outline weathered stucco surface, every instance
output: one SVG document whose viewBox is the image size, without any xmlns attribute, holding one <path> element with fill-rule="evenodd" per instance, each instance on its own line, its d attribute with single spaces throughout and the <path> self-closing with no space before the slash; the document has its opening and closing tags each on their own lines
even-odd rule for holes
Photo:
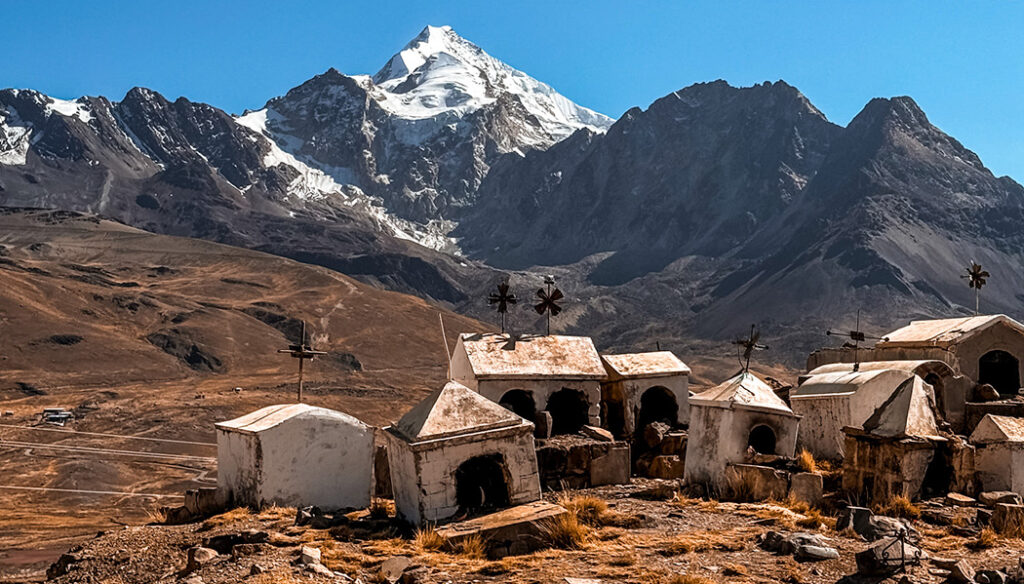
<svg viewBox="0 0 1024 584">
<path fill-rule="evenodd" d="M 365 507 L 370 503 L 373 481 L 373 429 L 354 418 L 336 411 L 298 404 L 285 406 L 272 406 L 232 421 L 218 424 L 218 486 L 224 490 L 236 505 L 260 506 L 270 504 L 293 506 L 315 505 L 328 510 Z"/>
</svg>

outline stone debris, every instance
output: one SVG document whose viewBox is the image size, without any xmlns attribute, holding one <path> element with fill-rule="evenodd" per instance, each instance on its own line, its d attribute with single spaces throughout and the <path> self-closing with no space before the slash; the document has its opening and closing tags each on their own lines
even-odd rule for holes
<svg viewBox="0 0 1024 584">
<path fill-rule="evenodd" d="M 218 552 L 209 548 L 198 546 L 187 549 L 187 556 L 186 571 L 191 572 L 200 569 L 211 562 L 219 556 Z"/>
<path fill-rule="evenodd" d="M 1024 504 L 1021 495 L 1015 492 L 1009 491 L 990 491 L 980 493 L 978 500 L 984 505 L 990 507 L 994 507 L 998 504 L 1002 503 L 1018 505 Z"/>
<path fill-rule="evenodd" d="M 885 576 L 893 574 L 900 570 L 905 566 L 919 565 L 928 556 L 923 550 L 906 541 L 901 541 L 894 537 L 888 537 L 875 543 L 855 556 L 859 574 L 871 576 Z"/>
<path fill-rule="evenodd" d="M 770 531 L 759 537 L 758 546 L 765 550 L 780 555 L 793 555 L 796 560 L 808 562 L 820 561 L 839 558 L 839 551 L 829 546 L 829 539 L 819 534 L 804 532 L 786 535 L 774 531 Z"/>
<path fill-rule="evenodd" d="M 824 495 L 824 490 L 823 475 L 816 473 L 795 473 L 790 477 L 789 496 L 790 498 L 798 501 L 802 501 L 813 507 L 817 507 L 822 503 Z"/>
<path fill-rule="evenodd" d="M 299 551 L 298 564 L 305 565 L 318 564 L 321 562 L 322 554 L 320 549 L 308 546 L 302 546 Z"/>
<path fill-rule="evenodd" d="M 920 541 L 920 535 L 909 523 L 904 520 L 884 516 L 876 515 L 869 509 L 861 507 L 850 506 L 843 511 L 837 519 L 836 530 L 841 531 L 847 529 L 852 529 L 859 535 L 870 541 L 886 538 L 896 537 L 901 533 L 906 533 L 908 541 L 915 542 Z"/>
<path fill-rule="evenodd" d="M 1024 528 L 1024 505 L 1014 504 L 996 503 L 990 522 L 997 531 L 1004 532 L 1012 531 L 1017 532 Z"/>
<path fill-rule="evenodd" d="M 589 438 L 600 441 L 609 442 L 614 442 L 615 439 L 611 432 L 605 429 L 599 427 L 588 425 L 584 425 L 581 429 L 582 433 Z"/>
<path fill-rule="evenodd" d="M 976 581 L 975 580 L 976 572 L 966 560 L 959 560 L 950 568 L 949 581 L 955 584 L 970 584 Z"/>
<path fill-rule="evenodd" d="M 394 556 L 383 562 L 380 567 L 379 573 L 382 580 L 391 584 L 395 584 L 401 580 L 404 573 L 411 567 L 412 563 L 411 558 L 404 556 Z"/>
<path fill-rule="evenodd" d="M 955 492 L 949 492 L 945 498 L 945 504 L 949 506 L 969 507 L 973 507 L 977 505 L 977 500 L 971 497 Z"/>
</svg>

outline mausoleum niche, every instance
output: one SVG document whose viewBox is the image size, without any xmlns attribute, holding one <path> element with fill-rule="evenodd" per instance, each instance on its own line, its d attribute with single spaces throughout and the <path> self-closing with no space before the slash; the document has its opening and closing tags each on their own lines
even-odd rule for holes
<svg viewBox="0 0 1024 584">
<path fill-rule="evenodd" d="M 501 454 L 490 454 L 471 458 L 461 464 L 455 472 L 456 492 L 456 500 L 461 514 L 475 514 L 509 506 L 508 471 Z"/>
<path fill-rule="evenodd" d="M 564 388 L 551 394 L 548 400 L 547 409 L 552 419 L 552 435 L 567 434 L 574 434 L 589 422 L 588 412 L 589 408 L 589 403 L 584 393 L 580 391 L 568 388 Z"/>
<path fill-rule="evenodd" d="M 535 421 L 536 413 L 536 407 L 534 399 L 531 393 L 518 389 L 513 389 L 502 395 L 499 404 L 523 418 L 531 422 Z"/>
<path fill-rule="evenodd" d="M 758 453 L 771 455 L 776 453 L 776 445 L 777 439 L 775 431 L 767 425 L 761 424 L 751 429 L 748 439 L 748 446 Z"/>
<path fill-rule="evenodd" d="M 978 384 L 990 384 L 1002 395 L 1017 395 L 1020 386 L 1019 365 L 1018 359 L 1006 351 L 1000 350 L 992 350 L 981 356 L 979 360 L 979 367 Z"/>
</svg>

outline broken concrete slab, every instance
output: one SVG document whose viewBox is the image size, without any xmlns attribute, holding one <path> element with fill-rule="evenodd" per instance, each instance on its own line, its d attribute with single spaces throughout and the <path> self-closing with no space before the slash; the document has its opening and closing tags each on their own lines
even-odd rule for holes
<svg viewBox="0 0 1024 584">
<path fill-rule="evenodd" d="M 998 504 L 1002 503 L 1018 505 L 1024 504 L 1021 495 L 1015 492 L 1009 491 L 988 491 L 980 493 L 978 500 L 985 506 L 994 507 Z"/>
<path fill-rule="evenodd" d="M 961 559 L 961 560 L 955 563 L 950 569 L 949 581 L 955 584 L 972 584 L 975 580 L 976 572 L 966 560 Z"/>
<path fill-rule="evenodd" d="M 304 565 L 309 565 L 321 562 L 322 554 L 320 549 L 309 546 L 301 546 L 299 553 L 298 563 Z"/>
<path fill-rule="evenodd" d="M 815 473 L 795 473 L 790 477 L 789 497 L 798 501 L 802 501 L 813 507 L 820 505 L 823 499 L 824 488 L 822 475 Z"/>
<path fill-rule="evenodd" d="M 494 513 L 447 525 L 437 529 L 438 535 L 455 545 L 469 537 L 479 536 L 486 542 L 488 557 L 492 559 L 524 554 L 540 549 L 544 546 L 546 529 L 551 522 L 569 511 L 560 506 L 542 500 L 502 510 Z"/>
<path fill-rule="evenodd" d="M 975 506 L 978 502 L 973 498 L 959 493 L 951 492 L 945 496 L 945 504 L 948 506 L 971 507 Z"/>
<path fill-rule="evenodd" d="M 839 552 L 834 548 L 821 546 L 805 545 L 797 547 L 794 553 L 794 557 L 797 561 L 810 562 L 822 561 L 840 558 Z"/>
<path fill-rule="evenodd" d="M 630 450 L 628 444 L 623 443 L 622 447 L 611 448 L 608 453 L 603 456 L 592 458 L 590 466 L 590 485 L 595 487 L 604 485 L 625 484 L 630 483 Z"/>
<path fill-rule="evenodd" d="M 786 499 L 789 489 L 789 473 L 784 471 L 765 466 L 746 464 L 731 464 L 727 466 L 725 475 L 729 493 L 732 497 L 757 501 Z"/>
<path fill-rule="evenodd" d="M 602 428 L 588 425 L 584 425 L 581 429 L 581 432 L 586 436 L 592 439 L 607 442 L 614 442 L 615 439 L 611 432 Z"/>
<path fill-rule="evenodd" d="M 1001 503 L 996 503 L 993 514 L 990 520 L 991 524 L 998 532 L 1006 534 L 1018 534 L 1024 530 L 1024 505 Z"/>
</svg>

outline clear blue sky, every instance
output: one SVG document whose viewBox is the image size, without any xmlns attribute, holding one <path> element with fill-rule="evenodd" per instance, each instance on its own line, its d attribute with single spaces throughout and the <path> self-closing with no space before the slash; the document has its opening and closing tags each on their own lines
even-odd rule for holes
<svg viewBox="0 0 1024 584">
<path fill-rule="evenodd" d="M 491 1 L 241 1 L 112 2 L 5 0 L 0 4 L 0 87 L 32 88 L 62 98 L 101 94 L 118 100 L 132 86 L 143 85 L 173 98 L 181 95 L 235 112 L 254 107 L 332 66 L 349 74 L 373 73 L 427 24 L 447 24 L 491 54 L 548 83 L 573 100 L 614 117 L 691 83 L 722 78 L 737 86 L 781 78 L 796 86 L 834 122 L 845 125 L 872 96 L 911 95 L 935 123 L 973 149 L 996 174 L 1024 178 L 1024 2 L 770 1 L 729 2 Z"/>
</svg>

